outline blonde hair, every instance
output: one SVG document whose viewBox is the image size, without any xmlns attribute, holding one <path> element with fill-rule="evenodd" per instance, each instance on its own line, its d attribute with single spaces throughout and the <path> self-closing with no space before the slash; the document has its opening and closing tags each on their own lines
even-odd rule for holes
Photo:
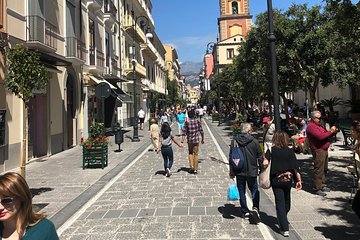
<svg viewBox="0 0 360 240">
<path fill-rule="evenodd" d="M 23 236 L 27 226 L 36 224 L 40 220 L 46 216 L 41 213 L 35 213 L 32 206 L 32 195 L 26 181 L 22 176 L 17 173 L 13 172 L 9 172 L 0 176 L 0 196 L 10 196 L 16 198 L 20 203 L 20 207 L 17 214 L 16 229 L 19 235 Z"/>
</svg>

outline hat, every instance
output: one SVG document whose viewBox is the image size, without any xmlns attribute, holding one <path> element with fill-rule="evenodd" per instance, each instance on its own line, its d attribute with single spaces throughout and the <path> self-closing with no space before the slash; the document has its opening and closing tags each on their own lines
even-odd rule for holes
<svg viewBox="0 0 360 240">
<path fill-rule="evenodd" d="M 262 123 L 267 123 L 271 121 L 270 117 L 264 117 L 262 121 L 264 122 Z"/>
<path fill-rule="evenodd" d="M 152 123 L 156 123 L 156 121 L 153 117 L 150 122 Z"/>
</svg>

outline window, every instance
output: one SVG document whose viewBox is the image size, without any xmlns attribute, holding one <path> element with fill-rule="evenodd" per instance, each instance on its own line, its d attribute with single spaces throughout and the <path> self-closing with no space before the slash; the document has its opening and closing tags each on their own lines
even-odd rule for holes
<svg viewBox="0 0 360 240">
<path fill-rule="evenodd" d="M 94 65 L 95 63 L 95 24 L 93 20 L 91 19 L 89 19 L 89 41 L 90 39 L 89 47 L 90 65 Z"/>
<path fill-rule="evenodd" d="M 232 2 L 231 6 L 232 4 L 232 14 L 238 14 L 238 3 L 236 2 Z"/>
<path fill-rule="evenodd" d="M 106 66 L 109 67 L 110 65 L 110 36 L 109 32 L 105 32 L 105 40 L 106 56 Z"/>
<path fill-rule="evenodd" d="M 227 59 L 233 59 L 234 57 L 234 49 L 227 49 Z"/>
</svg>

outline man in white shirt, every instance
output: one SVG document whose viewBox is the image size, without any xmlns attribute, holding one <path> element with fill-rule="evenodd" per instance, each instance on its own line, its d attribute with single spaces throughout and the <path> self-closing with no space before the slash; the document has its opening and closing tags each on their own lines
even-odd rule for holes
<svg viewBox="0 0 360 240">
<path fill-rule="evenodd" d="M 141 108 L 138 113 L 138 117 L 140 122 L 140 129 L 143 130 L 144 124 L 145 115 L 145 111 Z"/>
</svg>

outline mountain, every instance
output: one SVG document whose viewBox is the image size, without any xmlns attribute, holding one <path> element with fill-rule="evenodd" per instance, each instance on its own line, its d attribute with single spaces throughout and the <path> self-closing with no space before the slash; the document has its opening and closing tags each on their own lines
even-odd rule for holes
<svg viewBox="0 0 360 240">
<path fill-rule="evenodd" d="M 185 84 L 189 84 L 194 87 L 199 85 L 198 80 L 199 82 L 199 75 L 200 71 L 203 66 L 203 62 L 184 62 L 180 64 L 181 74 L 181 75 L 185 76 Z"/>
</svg>

